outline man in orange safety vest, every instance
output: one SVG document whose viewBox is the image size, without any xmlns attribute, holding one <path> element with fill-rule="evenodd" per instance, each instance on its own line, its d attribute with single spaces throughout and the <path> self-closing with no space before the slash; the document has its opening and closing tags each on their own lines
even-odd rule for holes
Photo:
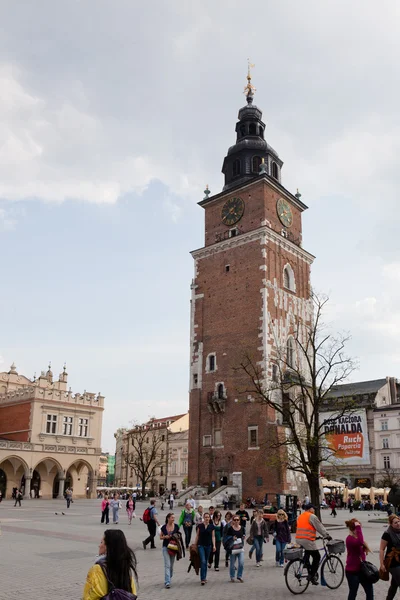
<svg viewBox="0 0 400 600">
<path fill-rule="evenodd" d="M 332 539 L 331 537 L 321 522 L 315 514 L 315 508 L 313 504 L 308 504 L 304 507 L 305 511 L 299 515 L 297 521 L 296 542 L 304 548 L 305 552 L 305 562 L 309 564 L 309 571 L 308 580 L 314 585 L 318 585 L 318 570 L 320 559 L 320 553 L 317 548 L 316 541 L 317 532 L 324 538 L 329 540 Z"/>
</svg>

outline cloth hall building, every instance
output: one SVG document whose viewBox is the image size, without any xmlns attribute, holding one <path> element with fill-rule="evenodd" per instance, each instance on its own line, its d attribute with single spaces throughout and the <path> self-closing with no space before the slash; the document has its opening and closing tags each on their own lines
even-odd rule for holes
<svg viewBox="0 0 400 600">
<path fill-rule="evenodd" d="M 11 497 L 13 487 L 22 488 L 25 498 L 32 497 L 52 498 L 63 497 L 65 488 L 72 487 L 75 497 L 96 497 L 96 493 L 99 459 L 101 452 L 102 417 L 104 408 L 104 397 L 99 394 L 85 392 L 73 394 L 67 387 L 68 376 L 65 367 L 59 377 L 58 381 L 54 381 L 50 365 L 47 372 L 43 371 L 38 379 L 30 379 L 18 373 L 14 363 L 8 372 L 0 372 L 0 489 L 7 498 Z"/>
</svg>

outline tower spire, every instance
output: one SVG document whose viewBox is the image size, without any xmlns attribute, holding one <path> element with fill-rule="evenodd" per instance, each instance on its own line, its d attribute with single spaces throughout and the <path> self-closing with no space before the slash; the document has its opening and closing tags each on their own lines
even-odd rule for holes
<svg viewBox="0 0 400 600">
<path fill-rule="evenodd" d="M 251 63 L 249 57 L 248 60 L 248 65 L 247 82 L 248 82 L 244 89 L 244 94 L 246 95 L 247 99 L 247 103 L 250 104 L 253 102 L 253 97 L 256 90 L 256 89 L 251 83 L 252 78 L 251 73 L 251 69 L 255 67 L 255 66 L 256 65 Z"/>
</svg>

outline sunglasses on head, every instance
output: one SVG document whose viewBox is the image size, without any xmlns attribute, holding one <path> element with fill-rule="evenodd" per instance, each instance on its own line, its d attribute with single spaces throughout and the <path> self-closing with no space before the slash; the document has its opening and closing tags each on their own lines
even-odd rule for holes
<svg viewBox="0 0 400 600">
<path fill-rule="evenodd" d="M 235 518 L 234 517 L 233 521 L 238 521 L 241 519 Z"/>
</svg>

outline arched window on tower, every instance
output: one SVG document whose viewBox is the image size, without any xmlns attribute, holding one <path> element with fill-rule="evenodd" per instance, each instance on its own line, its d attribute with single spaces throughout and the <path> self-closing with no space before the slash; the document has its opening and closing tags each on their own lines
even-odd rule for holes
<svg viewBox="0 0 400 600">
<path fill-rule="evenodd" d="M 239 159 L 235 159 L 233 163 L 233 176 L 235 177 L 240 175 L 241 173 L 241 164 Z"/>
<path fill-rule="evenodd" d="M 296 290 L 295 286 L 294 273 L 292 268 L 290 264 L 288 263 L 284 266 L 283 273 L 283 287 L 291 291 L 295 292 Z"/>
<path fill-rule="evenodd" d="M 257 128 L 255 123 L 250 123 L 249 128 L 249 135 L 257 135 Z"/>
<path fill-rule="evenodd" d="M 272 162 L 272 177 L 274 177 L 277 181 L 279 178 L 279 172 L 277 164 L 274 162 Z"/>
<path fill-rule="evenodd" d="M 260 156 L 253 156 L 252 159 L 252 172 L 256 174 L 258 174 L 262 160 Z"/>
<path fill-rule="evenodd" d="M 246 131 L 245 124 L 241 124 L 240 127 L 239 132 L 240 130 L 240 137 L 244 137 L 246 135 Z"/>
<path fill-rule="evenodd" d="M 217 393 L 218 399 L 224 399 L 224 386 L 221 382 L 219 385 L 218 383 Z"/>
<path fill-rule="evenodd" d="M 288 289 L 290 288 L 290 280 L 289 273 L 287 267 L 285 267 L 284 272 L 284 287 Z"/>
<path fill-rule="evenodd" d="M 260 125 L 259 130 L 259 135 L 263 140 L 264 138 L 264 130 Z"/>
<path fill-rule="evenodd" d="M 295 364 L 295 354 L 294 341 L 292 337 L 289 337 L 287 341 L 286 352 L 286 362 L 288 367 L 290 368 L 294 368 Z"/>
</svg>

